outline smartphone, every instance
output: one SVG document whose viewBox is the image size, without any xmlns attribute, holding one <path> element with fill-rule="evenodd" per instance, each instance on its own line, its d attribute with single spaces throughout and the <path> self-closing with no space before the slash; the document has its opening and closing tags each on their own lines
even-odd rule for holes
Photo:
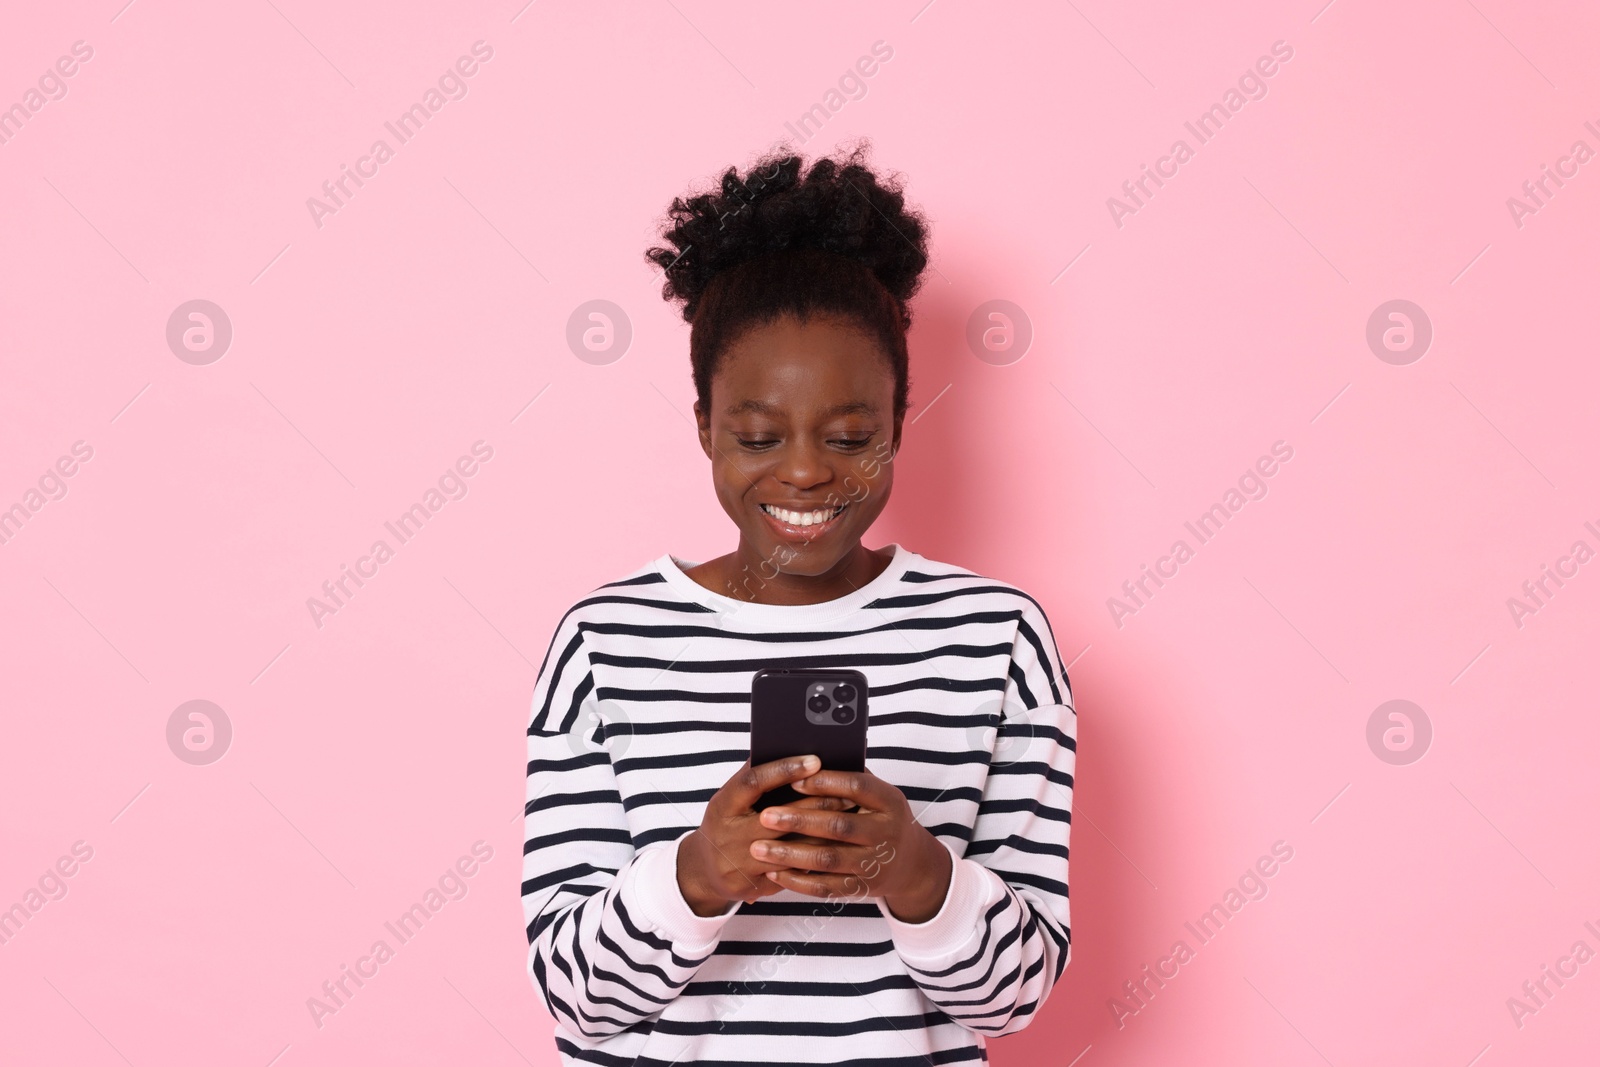
<svg viewBox="0 0 1600 1067">
<path fill-rule="evenodd" d="M 762 668 L 753 676 L 751 701 L 750 760 L 752 766 L 791 756 L 817 754 L 824 769 L 864 772 L 867 742 L 868 689 L 864 674 L 854 669 L 792 668 Z M 785 784 L 765 793 L 754 805 L 755 810 L 799 800 L 806 795 Z"/>
</svg>

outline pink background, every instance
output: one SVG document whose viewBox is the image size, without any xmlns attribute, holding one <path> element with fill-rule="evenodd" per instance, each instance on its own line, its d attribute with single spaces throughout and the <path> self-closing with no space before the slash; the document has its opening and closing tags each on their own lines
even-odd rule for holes
<svg viewBox="0 0 1600 1067">
<path fill-rule="evenodd" d="M 1593 439 L 1600 161 L 1590 161 L 1519 228 L 1505 202 L 1600 124 L 1599 11 L 1579 2 L 1116 4 L 841 4 L 792 10 L 734 3 L 341 5 L 107 0 L 31 6 L 0 35 L 0 106 L 16 102 L 80 39 L 94 54 L 0 149 L 5 226 L 0 508 L 18 504 L 77 440 L 94 452 L 0 549 L 4 644 L 0 907 L 17 902 L 79 840 L 94 854 L 0 951 L 0 1061 L 90 1064 L 556 1063 L 549 1022 L 527 977 L 518 891 L 527 699 L 556 620 L 573 599 L 667 551 L 698 562 L 734 545 L 689 424 L 687 331 L 642 256 L 670 199 L 769 146 L 881 39 L 894 53 L 800 150 L 809 156 L 862 133 L 932 221 L 933 257 L 912 337 L 914 396 L 895 497 L 873 536 L 1022 585 L 1046 605 L 1075 687 L 1081 734 L 1072 870 L 1074 954 L 1041 1019 L 990 1047 L 996 1064 L 1549 1064 L 1594 1055 L 1600 961 L 1590 961 L 1519 1027 L 1506 1002 L 1600 925 L 1594 664 L 1600 564 L 1589 562 L 1519 627 L 1506 602 L 1600 523 Z M 1106 605 L 1254 463 L 1281 439 L 1294 456 L 1138 613 L 1117 623 Z M 494 56 L 319 229 L 305 205 L 479 39 Z M 320 629 L 305 606 L 480 439 L 494 457 Z M 494 857 L 320 1029 L 305 1006 L 480 839 Z M 1432 320 L 1432 347 L 1407 366 L 1380 361 L 1364 338 L 1374 308 L 1413 300 Z M 164 338 L 174 308 L 214 300 L 232 321 L 232 346 L 208 366 L 179 360 Z M 1022 307 L 1035 335 L 1022 359 L 996 366 L 966 346 L 968 318 L 992 298 Z M 234 733 L 221 761 L 191 766 L 167 746 L 168 718 L 196 698 L 222 707 Z M 1367 745 L 1368 718 L 1394 698 L 1423 708 L 1434 734 L 1423 759 L 1393 766 Z M 565 340 L 569 315 L 595 298 L 621 306 L 634 335 L 620 360 L 579 360 Z M 1206 145 L 1183 129 L 1281 39 L 1294 54 Z M 1186 930 L 1280 840 L 1294 854 L 1208 945 Z M 1119 228 L 1105 202 L 1182 136 L 1196 154 Z M 1109 1002 L 1182 938 L 1196 955 L 1120 1027 Z"/>
</svg>

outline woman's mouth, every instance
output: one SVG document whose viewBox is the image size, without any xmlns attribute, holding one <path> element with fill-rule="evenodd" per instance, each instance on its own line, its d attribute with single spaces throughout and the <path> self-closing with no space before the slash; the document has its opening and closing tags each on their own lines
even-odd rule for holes
<svg viewBox="0 0 1600 1067">
<path fill-rule="evenodd" d="M 771 528 L 782 538 L 792 541 L 812 541 L 826 534 L 836 526 L 842 514 L 849 507 L 848 503 L 838 506 L 799 511 L 766 504 L 759 505 Z"/>
</svg>

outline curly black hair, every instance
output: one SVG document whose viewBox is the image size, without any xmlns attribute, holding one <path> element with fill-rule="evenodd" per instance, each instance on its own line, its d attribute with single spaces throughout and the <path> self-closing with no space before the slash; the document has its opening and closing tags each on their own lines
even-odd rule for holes
<svg viewBox="0 0 1600 1067">
<path fill-rule="evenodd" d="M 909 379 L 906 333 L 911 324 L 910 300 L 919 288 L 927 262 L 928 224 L 922 215 L 906 207 L 899 179 L 883 180 L 864 163 L 871 146 L 864 139 L 850 150 L 815 159 L 806 171 L 801 157 L 785 150 L 773 151 L 751 164 L 742 178 L 732 166 L 721 176 L 719 191 L 675 198 L 659 233 L 672 247 L 651 247 L 644 255 L 664 272 L 663 299 L 683 302 L 682 317 L 691 324 L 690 353 L 694 386 L 702 411 L 710 411 L 711 380 L 725 351 L 749 328 L 769 324 L 786 313 L 804 322 L 816 314 L 850 319 L 878 341 L 896 376 L 894 415 L 901 419 L 908 405 Z"/>
</svg>

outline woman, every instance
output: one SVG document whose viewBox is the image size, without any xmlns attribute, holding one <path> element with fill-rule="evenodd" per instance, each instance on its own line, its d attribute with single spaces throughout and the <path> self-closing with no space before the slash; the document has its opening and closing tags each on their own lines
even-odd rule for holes
<svg viewBox="0 0 1600 1067">
<path fill-rule="evenodd" d="M 926 265 L 926 222 L 861 162 L 861 147 L 842 160 L 769 156 L 740 177 L 730 168 L 717 191 L 673 201 L 660 246 L 647 251 L 688 322 L 699 434 L 718 499 L 740 533 L 734 552 L 696 565 L 666 554 L 580 599 L 559 622 L 535 683 L 529 727 L 523 897 L 531 977 L 557 1024 L 556 1043 L 566 1064 L 986 1063 L 985 1038 L 1021 1030 L 1034 1019 L 1071 954 L 1066 872 L 1077 728 L 1070 687 L 1044 610 L 1021 589 L 893 544 L 873 551 L 861 539 L 888 502 L 907 400 L 907 305 Z M 867 772 L 821 771 L 814 756 L 749 766 L 750 685 L 762 666 L 858 668 L 870 683 Z M 790 782 L 803 800 L 753 811 L 762 793 Z"/>
</svg>

